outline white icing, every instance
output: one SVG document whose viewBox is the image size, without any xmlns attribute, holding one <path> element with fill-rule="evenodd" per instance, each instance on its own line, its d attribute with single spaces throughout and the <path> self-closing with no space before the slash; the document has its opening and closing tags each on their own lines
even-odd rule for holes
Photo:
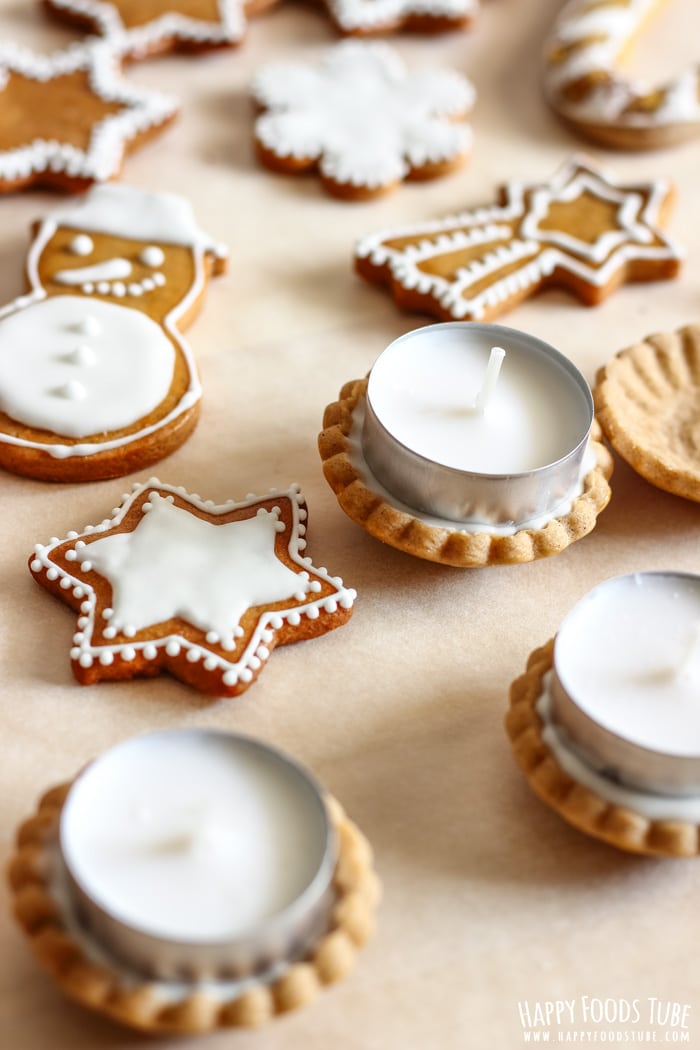
<svg viewBox="0 0 700 1050">
<path fill-rule="evenodd" d="M 192 407 L 202 396 L 192 351 L 177 328 L 179 318 L 187 315 L 203 293 L 205 277 L 203 251 L 211 251 L 221 258 L 225 256 L 226 249 L 206 236 L 196 225 L 188 201 L 171 194 L 161 194 L 125 186 L 93 186 L 80 201 L 57 210 L 43 221 L 30 249 L 26 266 L 32 291 L 0 309 L 0 319 L 47 297 L 39 276 L 40 259 L 60 225 L 116 236 L 128 236 L 130 230 L 135 238 L 148 242 L 156 239 L 153 232 L 162 234 L 162 242 L 188 245 L 193 252 L 194 274 L 191 286 L 181 301 L 174 306 L 161 323 L 180 351 L 188 373 L 188 387 L 179 402 L 162 418 L 130 435 L 82 444 L 67 445 L 53 442 L 38 442 L 0 432 L 0 441 L 22 447 L 37 449 L 57 458 L 90 456 L 137 442 L 167 426 Z M 77 324 L 74 330 L 86 335 L 96 334 L 94 314 L 88 313 Z M 136 298 L 145 291 L 141 282 L 131 282 L 126 290 Z M 88 282 L 81 288 L 87 295 L 95 292 L 94 284 Z M 139 237 L 139 222 L 145 227 Z M 122 221 L 126 224 L 125 232 L 119 228 Z"/>
<path fill-rule="evenodd" d="M 516 182 L 508 183 L 506 205 L 469 211 L 437 221 L 382 231 L 362 239 L 356 247 L 356 257 L 370 260 L 373 265 L 388 268 L 394 281 L 403 287 L 434 298 L 455 320 L 479 320 L 490 310 L 527 290 L 536 291 L 544 280 L 556 271 L 569 273 L 596 287 L 605 287 L 631 260 L 679 260 L 681 249 L 663 235 L 657 225 L 661 207 L 668 194 L 668 184 L 661 181 L 635 187 L 616 187 L 605 175 L 577 157 L 563 165 L 547 185 L 530 187 Z M 540 223 L 554 202 L 572 202 L 584 192 L 618 205 L 616 225 L 589 243 L 574 237 L 564 229 L 540 229 Z M 426 261 L 484 244 L 483 254 L 448 277 L 426 272 L 419 266 Z M 392 240 L 411 237 L 417 242 L 398 250 L 389 245 Z M 493 277 L 485 289 L 473 294 L 470 290 L 488 276 Z M 514 262 L 522 264 L 508 273 L 501 273 Z"/>
<path fill-rule="evenodd" d="M 79 234 L 72 239 L 68 246 L 70 251 L 74 254 L 81 256 L 85 256 L 91 254 L 94 248 L 94 244 L 91 238 L 85 234 Z"/>
<path fill-rule="evenodd" d="M 154 409 L 165 397 L 172 381 L 174 354 L 172 344 L 160 327 L 143 313 L 112 304 L 95 301 L 91 308 L 100 322 L 101 332 L 90 337 L 89 347 L 76 346 L 75 327 L 84 310 L 84 300 L 73 296 L 64 295 L 43 300 L 0 319 L 0 407 L 12 418 L 22 424 L 47 430 L 69 437 L 84 437 L 129 426 Z"/>
<path fill-rule="evenodd" d="M 59 140 L 38 138 L 27 144 L 0 152 L 0 178 L 10 181 L 28 179 L 36 174 L 48 171 L 65 174 L 68 178 L 99 180 L 109 179 L 119 173 L 127 144 L 146 132 L 163 124 L 174 116 L 178 107 L 174 100 L 158 93 L 140 88 L 123 80 L 118 49 L 112 41 L 92 41 L 83 45 L 70 47 L 47 55 L 35 54 L 13 43 L 0 43 L 0 92 L 4 89 L 12 72 L 42 83 L 47 83 L 66 74 L 86 71 L 93 94 L 104 101 L 122 104 L 119 111 L 104 117 L 94 126 L 85 150 Z"/>
<path fill-rule="evenodd" d="M 163 250 L 159 247 L 155 245 L 148 245 L 140 254 L 139 259 L 143 264 L 153 268 L 160 266 L 164 261 L 165 256 Z"/>
<path fill-rule="evenodd" d="M 543 723 L 542 738 L 565 773 L 575 781 L 612 804 L 621 806 L 654 820 L 676 820 L 700 823 L 700 796 L 680 796 L 658 795 L 622 785 L 591 766 L 572 750 L 565 733 L 552 719 L 552 702 L 550 689 L 551 677 L 551 671 L 544 678 L 542 694 L 536 704 L 536 711 Z"/>
<path fill-rule="evenodd" d="M 475 17 L 479 6 L 478 0 L 325 0 L 329 13 L 343 32 L 377 32 L 414 19 L 425 19 L 436 18 L 458 22 Z"/>
<path fill-rule="evenodd" d="M 214 21 L 196 18 L 179 13 L 176 8 L 159 15 L 144 25 L 125 28 L 116 5 L 99 0 L 48 0 L 55 11 L 64 12 L 90 20 L 99 34 L 115 41 L 122 55 L 142 58 L 164 41 L 180 41 L 197 46 L 216 45 L 231 45 L 239 43 L 243 37 L 246 29 L 245 6 L 242 0 L 218 0 L 218 18 Z"/>
<path fill-rule="evenodd" d="M 75 328 L 76 332 L 86 336 L 91 336 L 98 335 L 101 331 L 101 326 L 97 318 L 90 314 L 86 314 L 78 323 Z"/>
<path fill-rule="evenodd" d="M 591 5 L 591 0 L 569 0 L 560 12 L 546 48 L 547 62 L 545 76 L 546 91 L 555 108 L 574 120 L 640 130 L 671 125 L 700 125 L 700 68 L 691 69 L 658 88 L 628 81 L 615 71 L 616 63 L 657 5 L 657 0 L 628 0 L 624 6 L 612 0 Z M 592 74 L 604 74 L 587 91 L 574 99 L 566 96 L 567 87 Z M 658 108 L 630 110 L 634 103 L 655 90 L 662 93 L 662 102 Z M 561 48 L 568 48 L 565 57 L 561 55 Z"/>
<path fill-rule="evenodd" d="M 474 102 L 474 89 L 466 79 L 452 71 L 437 71 L 409 74 L 394 51 L 382 44 L 347 41 L 330 50 L 317 70 L 289 63 L 268 65 L 261 70 L 253 84 L 253 96 L 267 110 L 256 122 L 256 137 L 263 147 L 279 156 L 318 160 L 321 174 L 337 183 L 378 188 L 404 178 L 411 169 L 456 159 L 466 154 L 472 141 L 470 131 L 453 118 L 467 114 Z"/>
<path fill-rule="evenodd" d="M 127 259 L 119 258 L 114 258 L 92 265 L 58 271 L 52 275 L 51 279 L 60 284 L 71 286 L 82 286 L 86 283 L 97 282 L 105 282 L 130 276 L 132 269 L 132 265 Z M 108 291 L 104 287 L 103 292 Z"/>
<path fill-rule="evenodd" d="M 303 555 L 306 512 L 303 499 L 296 486 L 281 494 L 273 490 L 270 494 L 291 503 L 292 525 L 284 540 L 289 557 L 301 570 L 295 577 L 289 608 L 270 610 L 263 608 L 245 650 L 234 660 L 174 633 L 140 642 L 137 634 L 130 646 L 111 642 L 117 631 L 111 629 L 116 614 L 110 609 L 110 626 L 104 630 L 105 642 L 97 642 L 93 636 L 104 613 L 98 612 L 95 590 L 84 578 L 97 543 L 85 542 L 118 526 L 142 492 L 153 491 L 148 501 L 151 505 L 133 535 L 146 526 L 147 543 L 150 547 L 148 519 L 155 509 L 155 532 L 161 534 L 162 544 L 154 561 L 170 567 L 174 580 L 165 582 L 171 605 L 182 597 L 179 558 L 184 553 L 179 523 L 176 540 L 163 523 L 174 519 L 162 506 L 175 494 L 195 507 L 219 516 L 238 508 L 254 507 L 261 499 L 251 494 L 243 501 L 215 505 L 177 487 L 166 485 L 154 478 L 143 484 L 137 484 L 113 515 L 96 526 L 87 526 L 81 535 L 70 534 L 75 558 L 66 558 L 70 565 L 79 560 L 81 568 L 72 573 L 52 561 L 52 553 L 64 541 L 54 538 L 46 546 L 36 545 L 32 571 L 46 570 L 51 579 L 68 579 L 68 586 L 85 594 L 71 656 L 84 667 L 106 657 L 127 659 L 148 647 L 153 659 L 153 648 L 175 656 L 180 652 L 206 654 L 210 669 L 220 673 L 226 685 L 250 681 L 253 673 L 267 658 L 274 635 L 285 623 L 299 624 L 304 616 L 315 620 L 322 609 L 331 612 L 353 606 L 355 591 L 344 587 L 341 578 L 330 576 L 325 568 L 317 568 Z M 262 588 L 246 578 L 246 583 L 235 582 L 230 613 L 225 610 L 228 594 L 223 594 L 222 569 L 229 570 L 237 555 L 212 558 L 207 549 L 211 533 L 198 528 L 202 520 L 192 517 L 201 570 L 195 566 L 197 555 L 186 554 L 192 593 L 183 600 L 203 623 L 210 619 L 227 632 L 222 637 L 222 648 L 240 633 L 233 628 L 245 590 L 253 599 L 276 591 L 280 578 L 273 569 L 274 580 L 270 591 L 267 584 L 272 578 L 264 568 Z M 253 530 L 254 540 L 243 541 L 256 560 L 268 567 L 277 561 L 272 540 L 277 515 L 265 513 Z M 155 616 L 162 618 L 165 607 L 157 596 L 144 595 Z M 122 615 L 142 618 L 127 590 Z M 133 578 L 128 562 L 132 549 L 123 544 L 125 578 Z M 314 598 L 321 586 L 319 580 L 331 585 L 333 594 Z M 109 561 L 120 561 L 113 545 Z M 95 552 L 100 561 L 105 554 L 104 545 Z M 201 546 L 201 535 L 205 535 L 205 546 Z M 227 524 L 213 527 L 228 530 Z M 120 574 L 123 568 L 118 564 L 115 571 Z"/>
<path fill-rule="evenodd" d="M 116 183 L 109 183 L 93 187 L 88 194 L 76 201 L 72 201 L 52 211 L 45 222 L 53 224 L 54 229 L 62 226 L 92 233 L 99 233 L 145 242 L 148 247 L 164 244 L 175 244 L 223 255 L 226 250 L 197 225 L 190 202 L 186 198 L 167 192 L 148 190 Z"/>
</svg>

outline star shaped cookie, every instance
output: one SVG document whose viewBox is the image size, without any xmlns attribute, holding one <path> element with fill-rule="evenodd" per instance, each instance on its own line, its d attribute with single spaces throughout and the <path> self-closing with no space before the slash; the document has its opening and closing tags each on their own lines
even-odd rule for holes
<svg viewBox="0 0 700 1050">
<path fill-rule="evenodd" d="M 36 547 L 29 564 L 35 580 L 80 613 L 71 656 L 75 677 L 82 683 L 155 675 L 164 670 L 205 693 L 232 696 L 242 693 L 255 679 L 275 646 L 314 637 L 345 623 L 351 615 L 355 592 L 304 555 L 307 509 L 298 488 L 219 505 L 152 478 L 134 488 L 104 522 Z"/>
<path fill-rule="evenodd" d="M 238 44 L 244 38 L 246 27 L 246 13 L 254 13 L 269 6 L 276 0 L 252 0 L 248 3 L 238 0 L 44 0 L 45 8 L 62 19 L 113 41 L 125 58 L 137 59 L 175 50 L 199 52 Z"/>
<path fill-rule="evenodd" d="M 586 305 L 596 305 L 624 282 L 672 278 L 678 273 L 682 254 L 660 230 L 674 197 L 670 183 L 662 181 L 619 186 L 585 159 L 575 157 L 564 164 L 549 182 L 529 185 L 512 181 L 501 188 L 499 204 L 470 210 L 435 221 L 382 231 L 360 240 L 355 253 L 356 270 L 368 280 L 389 286 L 399 307 L 429 313 L 445 320 L 490 320 L 546 287 L 562 287 L 572 292 Z"/>
<path fill-rule="evenodd" d="M 125 155 L 158 131 L 177 116 L 178 106 L 174 100 L 158 93 L 129 85 L 121 75 L 118 52 L 110 41 L 93 41 L 48 55 L 39 55 L 13 44 L 0 44 L 0 193 L 34 185 L 52 186 L 76 192 L 118 175 Z"/>
<path fill-rule="evenodd" d="M 155 54 L 178 50 L 197 53 L 215 48 L 238 45 L 245 35 L 247 17 L 258 14 L 276 4 L 279 0 L 44 0 L 45 10 L 63 20 L 115 41 L 123 57 L 139 59 Z M 424 32 L 438 32 L 468 25 L 478 12 L 479 0 L 322 0 L 338 31 L 347 35 L 368 36 L 404 28 Z"/>
</svg>

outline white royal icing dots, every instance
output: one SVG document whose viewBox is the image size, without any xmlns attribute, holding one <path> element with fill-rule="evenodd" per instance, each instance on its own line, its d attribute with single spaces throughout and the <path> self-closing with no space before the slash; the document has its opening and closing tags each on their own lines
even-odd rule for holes
<svg viewBox="0 0 700 1050">
<path fill-rule="evenodd" d="M 153 268 L 160 266 L 164 262 L 165 256 L 163 251 L 160 247 L 153 245 L 149 245 L 140 252 L 139 259 L 143 264 Z"/>
<path fill-rule="evenodd" d="M 79 234 L 72 239 L 68 246 L 71 253 L 80 256 L 86 256 L 92 253 L 94 249 L 94 244 L 91 238 L 86 234 Z"/>
<path fill-rule="evenodd" d="M 261 498 L 251 495 L 243 501 L 214 505 L 178 487 L 162 484 L 155 478 L 134 487 L 112 517 L 83 531 L 83 536 L 99 536 L 89 544 L 80 536 L 64 555 L 69 564 L 75 561 L 107 578 L 112 585 L 113 607 L 98 613 L 95 589 L 52 561 L 52 552 L 64 542 L 54 537 L 46 546 L 36 545 L 31 571 L 45 571 L 50 580 L 66 577 L 72 586 L 82 581 L 88 597 L 81 605 L 80 638 L 76 635 L 72 658 L 86 668 L 96 659 L 102 662 L 105 653 L 131 661 L 140 652 L 152 660 L 160 650 L 173 659 L 183 653 L 190 662 L 206 659 L 206 669 L 221 674 L 226 685 L 249 681 L 269 653 L 269 644 L 284 622 L 297 626 L 304 616 L 317 618 L 329 599 L 310 597 L 309 572 L 333 588 L 333 600 L 344 610 L 352 607 L 356 594 L 324 569 L 315 569 L 300 555 L 298 529 L 303 498 L 295 485 L 283 494 L 292 511 L 292 521 L 286 537 L 286 548 L 292 563 L 307 570 L 302 576 L 279 560 L 275 552 L 275 537 L 287 530 L 276 509 L 261 508 L 251 517 L 223 524 L 207 522 L 172 502 L 174 493 L 193 507 L 222 516 L 237 508 L 255 507 Z M 233 661 L 175 634 L 139 641 L 139 632 L 179 616 L 200 629 L 207 640 L 216 637 L 234 650 L 234 638 L 244 635 L 238 621 L 251 606 L 263 609 L 243 652 Z M 113 532 L 144 492 L 143 516 L 132 532 Z M 298 599 L 304 604 L 270 612 L 264 606 Z M 100 621 L 109 619 L 99 643 L 94 637 Z M 132 635 L 128 644 L 113 643 L 117 633 Z M 301 599 L 294 598 L 303 581 Z"/>
<path fill-rule="evenodd" d="M 452 70 L 407 73 L 397 53 L 384 44 L 347 41 L 330 50 L 318 68 L 288 63 L 275 64 L 262 68 L 253 85 L 254 99 L 268 110 L 256 121 L 255 136 L 262 147 L 278 156 L 318 161 L 321 174 L 332 182 L 377 189 L 405 178 L 412 169 L 450 162 L 467 155 L 472 135 L 466 126 L 455 121 L 471 110 L 475 94 L 470 82 Z"/>
</svg>

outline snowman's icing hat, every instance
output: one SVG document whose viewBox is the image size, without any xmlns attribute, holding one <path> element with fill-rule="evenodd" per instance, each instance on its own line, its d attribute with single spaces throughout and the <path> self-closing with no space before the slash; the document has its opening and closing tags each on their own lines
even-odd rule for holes
<svg viewBox="0 0 700 1050">
<path fill-rule="evenodd" d="M 95 185 L 80 201 L 57 209 L 48 215 L 48 221 L 57 227 L 64 226 L 85 231 L 123 237 L 142 241 L 189 246 L 212 252 L 218 256 L 224 256 L 228 253 L 225 247 L 205 233 L 197 224 L 189 200 L 176 194 L 149 190 L 121 184 Z"/>
</svg>

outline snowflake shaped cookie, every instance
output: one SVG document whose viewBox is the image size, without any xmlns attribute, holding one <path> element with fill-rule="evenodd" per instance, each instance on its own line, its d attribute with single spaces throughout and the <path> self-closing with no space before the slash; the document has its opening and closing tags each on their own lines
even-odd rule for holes
<svg viewBox="0 0 700 1050">
<path fill-rule="evenodd" d="M 255 139 L 261 161 L 271 169 L 292 174 L 317 168 L 328 192 L 345 199 L 366 199 L 386 193 L 404 179 L 427 179 L 449 172 L 466 161 L 471 143 L 471 130 L 458 120 L 465 117 L 474 103 L 474 90 L 468 81 L 454 71 L 407 72 L 397 54 L 384 44 L 347 41 L 330 50 L 318 68 L 284 62 L 263 67 L 252 86 L 255 99 L 266 111 L 256 120 Z"/>
<path fill-rule="evenodd" d="M 545 287 L 565 287 L 587 305 L 596 305 L 625 281 L 668 279 L 678 274 L 682 253 L 661 231 L 674 195 L 671 184 L 662 180 L 625 186 L 616 184 L 584 158 L 574 158 L 563 165 L 549 182 L 529 185 L 513 181 L 501 187 L 499 205 L 478 208 L 435 221 L 382 231 L 360 240 L 355 253 L 356 270 L 366 279 L 389 286 L 399 307 L 430 313 L 442 320 L 489 321 Z"/>
<path fill-rule="evenodd" d="M 244 38 L 246 27 L 246 11 L 253 6 L 237 0 L 45 0 L 45 6 L 52 13 L 69 22 L 111 39 L 125 58 L 137 59 L 160 53 L 178 50 L 197 53 L 223 47 L 235 46 Z M 268 0 L 259 6 L 264 7 L 275 0 Z"/>
<path fill-rule="evenodd" d="M 0 193 L 34 185 L 52 186 L 77 192 L 118 175 L 125 155 L 176 117 L 178 106 L 174 100 L 163 95 L 129 85 L 121 75 L 117 50 L 109 41 L 94 41 L 48 55 L 39 55 L 13 44 L 0 44 Z"/>
<path fill-rule="evenodd" d="M 75 677 L 83 684 L 142 676 L 151 677 L 164 670 L 205 693 L 232 696 L 240 694 L 255 680 L 275 645 L 316 637 L 348 621 L 356 594 L 304 555 L 307 509 L 298 488 L 216 505 L 180 488 L 151 480 L 136 485 L 104 522 L 36 547 L 29 563 L 33 578 L 80 613 L 71 656 Z"/>
</svg>

